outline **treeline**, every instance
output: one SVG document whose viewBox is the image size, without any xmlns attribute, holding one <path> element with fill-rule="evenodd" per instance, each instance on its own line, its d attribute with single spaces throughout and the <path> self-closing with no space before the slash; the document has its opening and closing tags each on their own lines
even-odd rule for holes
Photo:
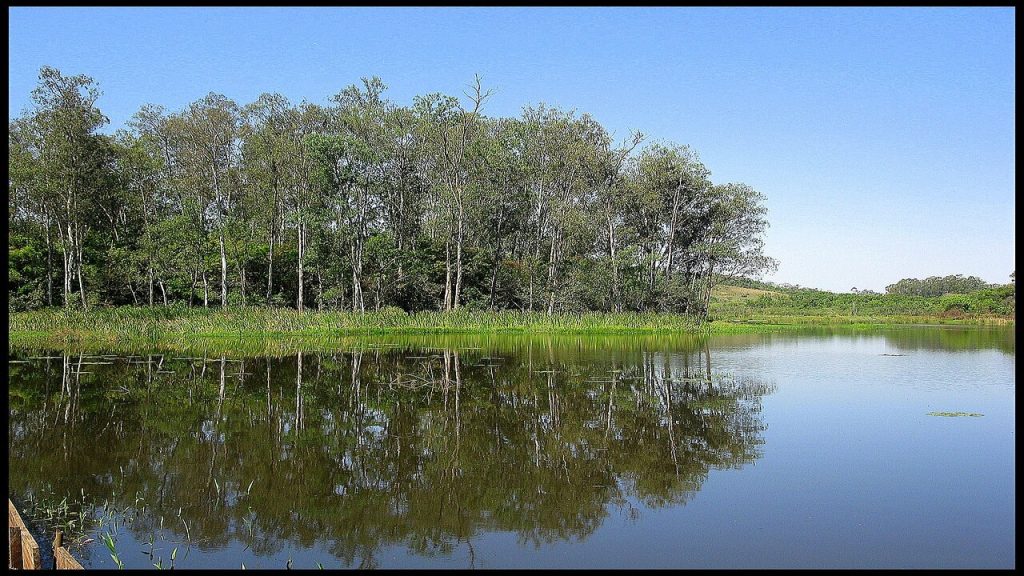
<svg viewBox="0 0 1024 576">
<path fill-rule="evenodd" d="M 965 277 L 959 274 L 942 277 L 934 276 L 922 280 L 914 278 L 906 278 L 885 287 L 886 293 L 890 294 L 911 295 L 931 297 L 949 294 L 966 294 L 989 288 L 994 288 L 1000 286 L 996 284 L 990 284 L 979 278 L 974 276 Z"/>
<path fill-rule="evenodd" d="M 1011 284 L 988 284 L 975 277 L 964 278 L 960 275 L 952 275 L 945 278 L 931 278 L 927 280 L 947 280 L 946 287 L 956 287 L 963 292 L 944 292 L 940 295 L 893 292 L 891 284 L 885 294 L 853 288 L 850 293 L 838 293 L 790 284 L 781 284 L 744 277 L 716 278 L 716 285 L 755 289 L 768 292 L 752 297 L 720 294 L 712 299 L 710 313 L 713 319 L 733 320 L 752 316 L 785 316 L 800 317 L 809 315 L 842 317 L 849 316 L 895 317 L 902 316 L 930 316 L 948 318 L 1013 317 L 1015 313 L 1015 273 L 1010 273 Z M 906 279 L 897 283 L 905 286 L 920 280 Z M 981 288 L 965 289 L 980 284 Z"/>
<path fill-rule="evenodd" d="M 966 315 L 982 315 L 1015 316 L 1015 285 L 1009 284 L 982 289 L 966 294 L 946 294 L 939 297 L 895 294 L 859 293 L 839 293 L 810 289 L 791 289 L 763 295 L 741 302 L 715 302 L 712 307 L 712 315 L 716 318 L 736 318 L 754 312 L 784 315 L 802 315 L 809 314 L 842 316 L 851 315 L 884 316 L 907 315 L 929 315 L 955 317 Z"/>
<path fill-rule="evenodd" d="M 591 116 L 541 105 L 526 107 L 518 118 L 491 118 L 482 113 L 489 94 L 478 77 L 463 100 L 437 93 L 416 97 L 411 106 L 401 106 L 384 98 L 385 85 L 375 77 L 344 89 L 323 106 L 266 93 L 244 106 L 214 92 L 176 112 L 147 104 L 115 135 L 98 132 L 108 122 L 96 105 L 99 92 L 93 79 L 44 67 L 32 96 L 33 108 L 9 123 L 9 308 L 115 305 L 234 307 L 265 305 L 361 311 L 397 306 L 405 310 L 510 309 L 529 311 L 675 311 L 705 317 L 715 279 L 723 275 L 756 275 L 776 265 L 762 250 L 767 221 L 763 195 L 745 184 L 712 184 L 709 171 L 689 147 L 655 143 L 642 147 L 639 132 L 619 143 Z"/>
<path fill-rule="evenodd" d="M 950 294 L 967 294 L 990 289 L 1003 288 L 1006 284 L 988 283 L 977 277 L 958 274 L 941 277 L 930 277 L 924 280 L 908 278 L 887 286 L 885 290 L 887 294 L 934 297 Z M 802 291 L 821 292 L 823 291 L 794 284 L 765 281 L 742 276 L 733 277 L 715 277 L 715 284 L 782 292 L 795 292 Z M 871 290 L 852 287 L 851 292 L 855 294 L 868 295 L 879 294 Z M 1011 284 L 1015 278 L 1015 273 L 1010 273 Z"/>
</svg>

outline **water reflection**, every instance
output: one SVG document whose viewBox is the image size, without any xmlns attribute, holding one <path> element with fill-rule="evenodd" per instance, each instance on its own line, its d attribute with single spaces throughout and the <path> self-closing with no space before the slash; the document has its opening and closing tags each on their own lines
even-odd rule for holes
<svg viewBox="0 0 1024 576">
<path fill-rule="evenodd" d="M 631 501 L 653 506 L 682 505 L 697 493 L 710 470 L 741 467 L 759 458 L 763 432 L 760 399 L 772 390 L 769 384 L 716 373 L 706 341 L 672 347 L 570 345 L 550 339 L 509 341 L 508 345 L 454 346 L 442 339 L 431 348 L 413 340 L 346 351 L 305 353 L 276 357 L 147 355 L 45 354 L 13 350 L 9 371 L 9 494 L 22 503 L 44 491 L 85 497 L 131 513 L 122 537 L 144 543 L 153 535 L 191 549 L 187 567 L 202 567 L 204 552 L 224 549 L 270 557 L 292 549 L 326 549 L 346 566 L 376 567 L 381 549 L 398 546 L 425 556 L 447 555 L 483 532 L 514 532 L 523 546 L 586 538 L 616 509 L 632 510 Z M 86 561 L 106 558 L 106 550 L 88 546 L 80 552 Z M 123 557 L 129 567 L 150 567 L 149 559 L 134 554 Z"/>
<path fill-rule="evenodd" d="M 796 342 L 809 339 L 833 338 L 848 342 L 852 340 L 876 340 L 882 337 L 886 344 L 900 351 L 974 352 L 980 350 L 997 350 L 1007 355 L 1015 356 L 1015 332 L 1013 327 L 993 326 L 945 325 L 940 326 L 898 325 L 882 327 L 852 327 L 840 326 L 823 326 L 789 329 L 772 333 L 758 333 L 714 335 L 710 337 L 711 346 L 722 345 L 735 348 L 741 348 L 775 343 Z"/>
</svg>

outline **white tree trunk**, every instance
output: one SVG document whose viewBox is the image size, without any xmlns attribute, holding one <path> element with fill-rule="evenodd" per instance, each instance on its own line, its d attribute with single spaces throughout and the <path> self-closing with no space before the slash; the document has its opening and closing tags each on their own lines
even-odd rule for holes
<svg viewBox="0 0 1024 576">
<path fill-rule="evenodd" d="M 227 264 L 225 246 L 225 242 L 223 230 L 220 231 L 219 238 L 219 243 L 221 267 L 221 302 L 222 308 L 227 308 Z"/>
</svg>

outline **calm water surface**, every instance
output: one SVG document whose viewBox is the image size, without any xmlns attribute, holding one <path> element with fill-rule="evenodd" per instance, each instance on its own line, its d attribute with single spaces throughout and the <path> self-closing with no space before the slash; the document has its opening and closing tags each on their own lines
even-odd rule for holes
<svg viewBox="0 0 1024 576">
<path fill-rule="evenodd" d="M 369 567 L 391 568 L 628 567 L 939 567 L 1015 567 L 1015 349 L 1013 329 L 905 327 L 867 332 L 820 329 L 800 333 L 689 337 L 414 337 L 350 341 L 339 349 L 297 352 L 283 347 L 270 356 L 240 349 L 228 353 L 139 351 L 132 355 L 9 349 L 9 497 L 35 518 L 39 535 L 69 518 L 73 552 L 88 569 L 115 566 L 100 536 L 109 533 L 126 568 L 168 567 L 193 568 Z M 931 412 L 968 412 L 982 416 L 942 417 Z"/>
</svg>

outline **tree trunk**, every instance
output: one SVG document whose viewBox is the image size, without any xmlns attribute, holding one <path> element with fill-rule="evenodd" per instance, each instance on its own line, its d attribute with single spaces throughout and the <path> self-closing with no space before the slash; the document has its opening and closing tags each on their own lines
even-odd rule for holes
<svg viewBox="0 0 1024 576">
<path fill-rule="evenodd" d="M 227 266 L 224 233 L 222 229 L 218 235 L 221 267 L 221 304 L 222 308 L 226 308 L 228 303 L 227 300 Z"/>
<path fill-rule="evenodd" d="M 272 302 L 272 287 L 274 250 L 277 233 L 278 199 L 278 185 L 276 175 L 276 167 L 275 169 L 275 177 L 273 189 L 274 190 L 272 210 L 272 216 L 270 224 L 270 233 L 269 246 L 266 301 L 268 305 Z"/>
<path fill-rule="evenodd" d="M 381 302 L 382 294 L 382 285 L 381 274 L 376 274 L 375 284 L 376 288 L 375 293 L 375 297 L 374 310 L 379 312 Z"/>
<path fill-rule="evenodd" d="M 48 213 L 45 218 L 45 238 L 47 254 L 47 306 L 53 306 L 52 288 L 53 282 L 52 259 L 52 251 L 50 225 L 50 219 Z"/>
<path fill-rule="evenodd" d="M 84 309 L 88 309 L 88 305 L 84 285 L 82 273 L 83 263 L 81 239 L 80 230 L 76 224 L 77 264 L 77 275 L 82 305 Z"/>
<path fill-rule="evenodd" d="M 355 239 L 350 248 L 350 252 L 352 263 L 352 283 L 353 295 L 352 308 L 353 312 L 363 313 L 365 310 L 363 294 L 361 283 L 361 276 L 362 260 L 361 249 L 357 245 L 359 241 Z"/>
<path fill-rule="evenodd" d="M 497 241 L 494 253 L 489 293 L 489 309 L 494 310 L 496 282 L 499 262 L 500 253 L 502 242 L 501 230 L 503 222 L 503 218 L 499 218 L 499 220 L 496 232 L 497 236 Z"/>
<path fill-rule="evenodd" d="M 531 267 L 529 283 L 528 304 L 528 310 L 532 312 L 533 310 L 533 305 L 534 283 L 532 265 Z"/>
<path fill-rule="evenodd" d="M 677 187 L 673 196 L 673 201 L 672 214 L 668 238 L 666 275 L 666 279 L 671 278 L 674 256 L 674 242 L 678 217 L 679 187 Z"/>
<path fill-rule="evenodd" d="M 69 222 L 67 229 L 67 240 L 62 248 L 64 269 L 64 307 L 70 307 L 71 281 L 73 273 L 73 259 L 72 250 L 73 252 L 71 229 Z"/>
<path fill-rule="evenodd" d="M 68 251 L 68 247 L 64 245 L 62 252 L 62 261 L 64 274 L 63 293 L 63 301 L 64 307 L 70 307 L 70 276 L 71 272 L 69 268 L 70 266 L 70 255 Z"/>
<path fill-rule="evenodd" d="M 272 297 L 272 291 L 273 263 L 275 239 L 275 233 L 272 231 L 271 233 L 269 247 L 268 270 L 268 276 L 266 297 L 266 301 L 268 305 L 271 303 Z"/>
<path fill-rule="evenodd" d="M 444 310 L 448 311 L 452 309 L 452 274 L 451 251 L 451 239 L 450 236 L 446 241 L 446 271 L 445 282 L 444 305 Z"/>
<path fill-rule="evenodd" d="M 653 244 L 648 251 L 648 258 L 650 262 L 649 282 L 648 280 L 649 288 L 649 293 L 653 295 L 655 286 L 657 267 L 657 261 L 654 257 L 656 252 Z"/>
<path fill-rule="evenodd" d="M 300 220 L 298 228 L 298 247 L 299 251 L 298 260 L 298 289 L 297 306 L 299 312 L 303 311 L 303 292 L 304 288 L 303 275 L 304 243 L 304 234 L 303 225 Z"/>
<path fill-rule="evenodd" d="M 134 305 L 139 307 L 139 301 L 135 290 L 132 282 L 127 280 L 127 285 L 133 298 Z"/>
<path fill-rule="evenodd" d="M 621 312 L 621 300 L 619 296 L 618 275 L 618 271 L 616 253 L 616 245 L 614 231 L 614 220 L 610 206 L 607 213 L 609 247 L 611 270 L 612 279 L 611 286 L 611 305 L 609 308 L 616 312 Z"/>
<path fill-rule="evenodd" d="M 460 200 L 458 211 L 457 237 L 456 252 L 456 278 L 453 302 L 453 309 L 459 309 L 462 280 L 462 274 L 463 270 L 462 261 L 462 251 L 464 236 L 464 217 L 463 208 Z"/>
<path fill-rule="evenodd" d="M 547 283 L 548 299 L 547 314 L 552 315 L 554 310 L 555 290 L 555 278 L 557 263 L 558 252 L 557 248 L 560 234 L 556 230 L 552 237 L 549 257 Z"/>
<path fill-rule="evenodd" d="M 397 250 L 397 254 L 403 254 L 405 231 L 404 185 L 399 187 L 399 206 L 398 229 L 396 232 Z M 403 262 L 402 258 L 398 258 L 397 267 L 397 282 L 401 283 L 404 277 L 403 270 Z"/>
<path fill-rule="evenodd" d="M 709 315 L 709 310 L 712 288 L 713 290 L 713 279 L 714 261 L 710 260 L 709 267 L 706 292 L 703 299 L 703 304 L 701 312 L 702 319 L 706 320 Z"/>
<path fill-rule="evenodd" d="M 318 265 L 316 269 L 317 273 L 317 308 L 318 312 L 323 310 L 323 283 L 321 271 L 321 267 Z"/>
</svg>

